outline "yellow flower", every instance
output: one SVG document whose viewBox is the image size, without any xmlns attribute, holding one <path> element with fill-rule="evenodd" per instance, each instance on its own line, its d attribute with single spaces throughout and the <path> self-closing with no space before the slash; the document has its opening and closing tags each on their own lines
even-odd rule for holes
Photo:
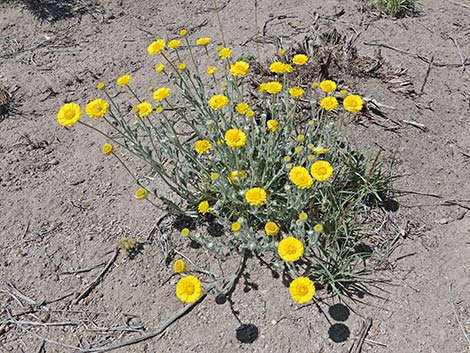
<svg viewBox="0 0 470 353">
<path fill-rule="evenodd" d="M 232 231 L 236 233 L 237 232 L 239 232 L 241 228 L 241 224 L 238 222 L 233 222 L 231 226 Z"/>
<path fill-rule="evenodd" d="M 109 106 L 107 102 L 105 100 L 101 99 L 95 99 L 87 104 L 85 110 L 87 115 L 91 118 L 99 118 L 104 116 L 107 111 Z"/>
<path fill-rule="evenodd" d="M 232 50 L 229 48 L 223 48 L 219 51 L 218 55 L 223 59 L 226 59 L 232 56 Z"/>
<path fill-rule="evenodd" d="M 296 221 L 296 223 L 298 226 L 302 226 L 304 222 L 305 221 L 303 221 L 299 219 L 299 220 Z"/>
<path fill-rule="evenodd" d="M 207 69 L 207 74 L 210 75 L 214 75 L 218 70 L 215 66 L 209 66 Z"/>
<path fill-rule="evenodd" d="M 160 101 L 165 99 L 170 95 L 171 91 L 171 89 L 166 87 L 160 87 L 162 88 L 158 88 L 153 94 L 153 97 L 155 101 Z"/>
<path fill-rule="evenodd" d="M 181 41 L 179 40 L 174 39 L 174 40 L 169 41 L 168 46 L 171 49 L 176 49 L 181 45 Z"/>
<path fill-rule="evenodd" d="M 127 74 L 119 77 L 116 82 L 117 84 L 118 85 L 123 86 L 127 85 L 131 82 L 132 78 L 132 76 Z"/>
<path fill-rule="evenodd" d="M 258 88 L 258 92 L 262 93 L 265 92 L 266 92 L 266 83 L 261 83 Z"/>
<path fill-rule="evenodd" d="M 243 61 L 237 61 L 230 66 L 230 72 L 233 76 L 240 77 L 246 76 L 249 72 L 250 66 L 247 62 Z"/>
<path fill-rule="evenodd" d="M 333 169 L 330 163 L 327 161 L 319 160 L 321 161 L 314 162 L 311 167 L 310 172 L 313 177 L 319 182 L 323 182 L 327 180 L 331 177 L 333 173 Z"/>
<path fill-rule="evenodd" d="M 108 156 L 112 154 L 114 149 L 114 147 L 113 145 L 109 143 L 105 143 L 102 147 L 102 149 L 101 150 L 104 155 Z"/>
<path fill-rule="evenodd" d="M 140 188 L 135 192 L 134 197 L 138 200 L 146 199 L 148 195 L 148 191 L 147 190 L 143 188 Z"/>
<path fill-rule="evenodd" d="M 209 44 L 210 43 L 212 39 L 208 37 L 203 37 L 205 38 L 201 38 L 197 39 L 196 44 L 200 46 L 204 46 Z"/>
<path fill-rule="evenodd" d="M 263 189 L 259 187 L 255 187 L 250 189 L 245 192 L 245 198 L 248 203 L 252 206 L 258 206 L 262 205 L 266 202 L 267 196 L 266 191 Z"/>
<path fill-rule="evenodd" d="M 179 35 L 183 37 L 187 35 L 188 31 L 186 29 L 182 29 L 179 34 Z"/>
<path fill-rule="evenodd" d="M 295 149 L 295 153 L 300 153 L 302 151 L 302 147 L 300 146 L 296 146 Z"/>
<path fill-rule="evenodd" d="M 291 157 L 289 156 L 285 156 L 284 159 L 285 162 L 290 162 L 291 161 Z"/>
<path fill-rule="evenodd" d="M 308 61 L 308 56 L 303 54 L 297 54 L 292 58 L 292 62 L 297 65 L 305 65 Z"/>
<path fill-rule="evenodd" d="M 274 222 L 270 221 L 266 223 L 264 229 L 267 236 L 274 236 L 278 234 L 280 230 L 279 226 Z"/>
<path fill-rule="evenodd" d="M 186 271 L 187 265 L 186 261 L 182 259 L 178 259 L 180 260 L 176 260 L 173 265 L 173 271 L 176 273 L 180 274 Z"/>
<path fill-rule="evenodd" d="M 215 95 L 210 98 L 209 103 L 212 108 L 212 109 L 217 110 L 221 109 L 229 103 L 229 100 L 227 96 L 223 95 Z"/>
<path fill-rule="evenodd" d="M 138 111 L 138 115 L 140 118 L 145 117 L 147 117 L 153 110 L 153 109 L 152 105 L 148 102 L 143 102 L 139 104 L 136 107 Z"/>
<path fill-rule="evenodd" d="M 243 178 L 246 177 L 246 171 L 244 170 L 239 170 L 241 171 L 234 170 L 229 173 L 229 178 L 232 184 L 238 184 L 238 181 Z"/>
<path fill-rule="evenodd" d="M 162 73 L 165 69 L 165 65 L 162 63 L 159 64 L 155 66 L 155 71 L 158 73 Z"/>
<path fill-rule="evenodd" d="M 338 102 L 336 98 L 332 96 L 328 96 L 328 97 L 323 98 L 320 103 L 320 106 L 324 109 L 328 111 L 334 110 L 338 105 Z"/>
<path fill-rule="evenodd" d="M 181 235 L 184 237 L 187 237 L 188 236 L 190 232 L 188 228 L 183 228 L 181 231 Z"/>
<path fill-rule="evenodd" d="M 337 86 L 335 82 L 331 80 L 325 80 L 320 83 L 320 89 L 325 92 L 330 93 L 328 92 L 333 92 L 335 91 Z"/>
<path fill-rule="evenodd" d="M 302 211 L 299 215 L 299 219 L 304 221 L 307 220 L 308 216 L 307 213 L 303 212 Z"/>
<path fill-rule="evenodd" d="M 199 154 L 205 154 L 210 150 L 212 146 L 209 140 L 200 140 L 195 143 L 195 151 Z"/>
<path fill-rule="evenodd" d="M 357 95 L 349 95 L 344 99 L 343 104 L 344 107 L 347 111 L 352 112 L 357 112 L 363 109 L 363 101 L 361 97 Z"/>
<path fill-rule="evenodd" d="M 237 113 L 241 114 L 245 114 L 249 108 L 249 105 L 247 103 L 243 102 L 239 103 L 238 103 L 235 108 L 237 112 Z"/>
<path fill-rule="evenodd" d="M 148 54 L 152 55 L 159 54 L 164 50 L 166 43 L 164 39 L 158 39 L 150 44 L 147 48 Z"/>
<path fill-rule="evenodd" d="M 186 70 L 187 67 L 185 63 L 180 63 L 178 64 L 178 68 L 181 72 L 182 71 Z"/>
<path fill-rule="evenodd" d="M 345 95 L 349 92 L 345 89 L 341 89 L 340 92 L 341 95 Z"/>
<path fill-rule="evenodd" d="M 200 280 L 194 276 L 191 275 L 184 277 L 179 280 L 176 285 L 176 295 L 179 300 L 185 303 L 191 303 L 197 301 L 201 297 L 202 291 L 202 286 Z"/>
<path fill-rule="evenodd" d="M 270 94 L 274 94 L 278 93 L 282 90 L 282 86 L 279 82 L 273 81 L 263 84 L 265 85 L 264 87 L 265 91 L 269 93 Z"/>
<path fill-rule="evenodd" d="M 328 150 L 325 148 L 319 147 L 315 147 L 311 149 L 314 154 L 323 155 L 321 154 L 326 154 Z"/>
<path fill-rule="evenodd" d="M 314 155 L 310 155 L 309 154 L 308 159 L 311 161 L 315 160 L 315 156 Z"/>
<path fill-rule="evenodd" d="M 317 224 L 314 226 L 314 230 L 317 232 L 322 232 L 323 230 L 323 225 L 319 224 Z"/>
<path fill-rule="evenodd" d="M 313 82 L 312 85 L 313 88 L 317 88 L 318 87 L 318 83 L 317 82 Z"/>
<path fill-rule="evenodd" d="M 272 132 L 274 132 L 278 131 L 279 127 L 279 122 L 277 120 L 273 119 L 269 120 L 268 120 L 266 124 L 267 124 L 267 128 Z"/>
<path fill-rule="evenodd" d="M 216 181 L 219 177 L 219 174 L 215 172 L 211 173 L 210 177 L 212 181 Z"/>
<path fill-rule="evenodd" d="M 278 54 L 282 56 L 286 54 L 286 50 L 284 49 L 280 49 L 278 53 L 280 53 Z"/>
<path fill-rule="evenodd" d="M 105 83 L 101 82 L 100 81 L 97 85 L 97 89 L 100 90 L 104 90 L 105 88 Z"/>
<path fill-rule="evenodd" d="M 81 109 L 79 105 L 75 103 L 67 103 L 62 106 L 57 114 L 57 120 L 59 124 L 65 127 L 74 125 L 78 122 L 82 114 L 82 113 Z"/>
<path fill-rule="evenodd" d="M 224 138 L 228 146 L 234 148 L 240 148 L 244 146 L 245 146 L 247 138 L 244 132 L 236 128 L 233 128 L 228 130 L 225 134 Z"/>
<path fill-rule="evenodd" d="M 305 277 L 298 277 L 291 282 L 289 289 L 289 291 L 293 300 L 300 304 L 304 304 L 312 300 L 315 293 L 315 287 L 313 282 L 309 278 Z"/>
<path fill-rule="evenodd" d="M 271 64 L 269 68 L 270 71 L 277 74 L 282 74 L 289 73 L 293 72 L 293 67 L 289 64 L 276 61 Z"/>
<path fill-rule="evenodd" d="M 304 93 L 304 91 L 301 87 L 297 86 L 290 88 L 289 92 L 291 96 L 297 98 L 301 97 Z"/>
<path fill-rule="evenodd" d="M 313 180 L 309 173 L 307 169 L 301 166 L 296 166 L 291 169 L 289 173 L 289 177 L 292 182 L 300 189 L 308 189 L 312 186 L 313 182 Z"/>
<path fill-rule="evenodd" d="M 249 109 L 248 109 L 245 114 L 247 116 L 245 117 L 252 118 L 255 114 L 255 112 L 253 110 Z"/>
<path fill-rule="evenodd" d="M 156 109 L 157 114 L 158 113 L 162 113 L 164 109 L 163 108 L 162 106 L 158 106 Z"/>
<path fill-rule="evenodd" d="M 283 239 L 279 242 L 278 249 L 278 253 L 281 258 L 282 259 L 287 262 L 291 262 L 296 261 L 301 258 L 304 252 L 304 247 L 301 241 L 291 236 Z"/>
<path fill-rule="evenodd" d="M 298 142 L 299 141 L 303 141 L 305 138 L 305 136 L 301 134 L 300 133 L 297 137 Z"/>
<path fill-rule="evenodd" d="M 198 206 L 198 212 L 204 215 L 205 214 L 210 210 L 208 201 L 207 200 L 203 200 L 205 201 L 200 202 Z"/>
</svg>

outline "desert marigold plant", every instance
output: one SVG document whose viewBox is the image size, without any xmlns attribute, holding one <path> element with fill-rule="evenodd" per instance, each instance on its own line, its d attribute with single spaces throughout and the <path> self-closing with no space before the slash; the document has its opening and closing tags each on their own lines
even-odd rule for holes
<svg viewBox="0 0 470 353">
<path fill-rule="evenodd" d="M 98 84 L 97 97 L 85 104 L 86 119 L 82 117 L 81 105 L 74 102 L 64 104 L 57 113 L 57 122 L 66 128 L 78 124 L 94 130 L 104 137 L 101 152 L 122 164 L 136 182 L 133 198 L 178 216 L 188 217 L 193 220 L 193 226 L 180 230 L 180 236 L 198 244 L 222 261 L 246 257 L 250 252 L 279 273 L 286 273 L 291 281 L 289 290 L 293 300 L 301 305 L 314 299 L 316 282 L 339 295 L 360 278 L 361 255 L 355 250 L 361 239 L 359 217 L 367 200 L 381 201 L 387 183 L 380 165 L 375 159 L 371 164 L 366 157 L 350 148 L 344 135 L 344 127 L 350 119 L 364 108 L 364 101 L 359 95 L 337 91 L 337 83 L 330 79 L 319 83 L 303 82 L 301 73 L 314 59 L 302 53 L 291 55 L 284 49 L 279 59 L 265 66 L 268 76 L 259 77 L 253 68 L 263 64 L 237 56 L 236 51 L 227 47 L 215 49 L 209 36 L 200 38 L 192 45 L 185 32 L 181 31 L 179 39 L 165 40 L 157 39 L 148 45 L 147 53 L 157 60 L 149 70 L 157 81 L 156 88 L 139 95 L 131 75 L 119 76 L 114 85 Z M 184 303 L 197 301 L 204 291 L 220 293 L 221 289 L 191 274 L 184 260 L 177 260 L 173 267 L 175 274 L 189 273 L 176 284 L 176 296 Z M 157 186 L 135 174 L 121 157 L 125 153 L 143 160 L 165 187 Z M 112 97 L 116 97 L 115 91 L 126 92 L 132 111 L 122 109 Z M 205 223 L 216 223 L 226 234 L 211 235 Z M 205 57 L 204 67 L 200 60 Z"/>
</svg>

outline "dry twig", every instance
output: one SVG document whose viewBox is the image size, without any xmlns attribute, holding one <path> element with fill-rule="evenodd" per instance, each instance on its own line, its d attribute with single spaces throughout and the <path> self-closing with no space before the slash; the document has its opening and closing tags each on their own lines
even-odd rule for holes
<svg viewBox="0 0 470 353">
<path fill-rule="evenodd" d="M 454 5 L 458 5 L 468 9 L 470 9 L 470 6 L 462 3 L 457 2 L 452 0 L 448 0 L 448 2 L 454 4 Z"/>
<path fill-rule="evenodd" d="M 174 316 L 170 318 L 161 325 L 156 331 L 152 332 L 140 337 L 119 343 L 112 344 L 107 346 L 96 347 L 87 349 L 81 349 L 77 352 L 82 353 L 98 353 L 107 352 L 139 343 L 157 336 L 164 332 L 169 326 L 188 313 L 198 304 L 204 300 L 208 293 L 203 293 L 201 297 L 196 301 L 184 307 L 177 312 Z"/>
<path fill-rule="evenodd" d="M 113 254 L 113 256 L 109 261 L 106 266 L 101 272 L 73 302 L 74 304 L 78 304 L 81 300 L 88 296 L 91 292 L 101 281 L 104 276 L 115 262 L 119 254 L 119 249 L 116 248 Z"/>
<path fill-rule="evenodd" d="M 372 326 L 372 318 L 368 318 L 363 322 L 360 334 L 358 339 L 351 347 L 349 351 L 349 353 L 359 353 L 362 351 L 362 347 L 369 331 Z"/>
<path fill-rule="evenodd" d="M 462 64 L 462 72 L 463 74 L 465 70 L 466 60 L 463 56 L 458 43 L 456 39 L 452 37 L 448 37 L 452 40 L 456 47 Z"/>
<path fill-rule="evenodd" d="M 468 345 L 470 349 L 470 339 L 465 330 L 459 318 L 454 301 L 453 295 L 453 291 L 452 282 L 449 286 L 450 301 L 453 309 L 454 315 L 463 334 L 468 344 Z"/>
<path fill-rule="evenodd" d="M 430 73 L 434 60 L 434 56 L 432 56 L 427 69 L 423 83 L 420 89 L 419 95 L 422 95 Z"/>
</svg>

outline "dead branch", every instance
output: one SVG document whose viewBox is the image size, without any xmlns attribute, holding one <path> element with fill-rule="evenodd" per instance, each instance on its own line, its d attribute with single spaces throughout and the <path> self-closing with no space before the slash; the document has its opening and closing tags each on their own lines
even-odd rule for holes
<svg viewBox="0 0 470 353">
<path fill-rule="evenodd" d="M 434 56 L 432 56 L 427 69 L 423 83 L 420 89 L 419 95 L 422 95 L 424 90 L 424 88 L 428 80 L 429 75 L 434 61 Z"/>
<path fill-rule="evenodd" d="M 23 294 L 10 282 L 5 282 L 6 287 L 8 287 L 8 290 L 0 290 L 0 291 L 4 292 L 8 294 L 18 302 L 23 309 L 25 306 L 21 300 L 19 299 L 21 299 L 25 302 L 30 305 L 34 305 L 38 304 L 32 299 Z"/>
<path fill-rule="evenodd" d="M 418 123 L 414 121 L 406 120 L 402 120 L 403 123 L 413 126 L 424 132 L 427 131 L 427 127 L 424 125 L 420 123 Z"/>
<path fill-rule="evenodd" d="M 449 286 L 450 301 L 453 309 L 454 315 L 463 334 L 468 344 L 469 348 L 470 348 L 470 339 L 465 330 L 459 318 L 454 301 L 453 291 L 452 282 Z"/>
<path fill-rule="evenodd" d="M 454 5 L 458 5 L 468 9 L 470 9 L 470 6 L 462 3 L 457 2 L 452 0 L 448 0 L 448 2 L 454 4 Z"/>
<path fill-rule="evenodd" d="M 367 318 L 362 324 L 361 332 L 360 333 L 359 338 L 351 347 L 349 351 L 349 353 L 359 353 L 362 351 L 362 347 L 369 331 L 372 326 L 372 320 L 371 318 Z"/>
<path fill-rule="evenodd" d="M 462 64 L 462 73 L 464 73 L 465 69 L 466 60 L 463 56 L 459 45 L 457 41 L 454 37 L 448 37 L 452 40 L 456 47 Z"/>
<path fill-rule="evenodd" d="M 364 45 L 381 47 L 395 51 L 400 53 L 405 54 L 410 56 L 421 60 L 429 64 L 431 60 L 431 59 L 428 58 L 420 54 L 411 52 L 407 50 L 405 50 L 388 45 L 387 44 L 377 43 L 364 42 Z M 470 65 L 470 60 L 466 59 L 463 63 L 443 63 L 433 62 L 433 66 L 438 67 L 460 67 Z"/>
<path fill-rule="evenodd" d="M 159 335 L 164 332 L 167 328 L 179 319 L 188 313 L 197 305 L 203 301 L 207 295 L 207 293 L 203 293 L 201 297 L 196 301 L 184 307 L 177 312 L 174 316 L 170 318 L 161 325 L 156 331 L 152 332 L 140 337 L 119 343 L 112 344 L 107 346 L 95 347 L 87 349 L 80 349 L 77 353 L 98 353 L 107 352 L 139 343 L 153 338 Z"/>
<path fill-rule="evenodd" d="M 87 272 L 89 272 L 105 265 L 105 263 L 104 262 L 97 265 L 92 266 L 87 268 L 75 270 L 73 271 L 67 271 L 59 273 L 59 275 L 66 275 L 77 274 Z"/>
<path fill-rule="evenodd" d="M 0 321 L 0 323 L 8 324 L 12 324 L 18 326 L 35 326 L 48 327 L 69 326 L 77 326 L 81 324 L 78 322 L 48 322 L 50 323 L 44 322 L 28 321 L 22 320 L 6 319 L 8 320 Z"/>
<path fill-rule="evenodd" d="M 81 300 L 88 296 L 91 292 L 101 281 L 105 275 L 114 263 L 116 260 L 119 254 L 119 249 L 116 248 L 111 259 L 109 261 L 106 266 L 101 272 L 87 287 L 73 302 L 74 304 L 78 304 Z"/>
</svg>

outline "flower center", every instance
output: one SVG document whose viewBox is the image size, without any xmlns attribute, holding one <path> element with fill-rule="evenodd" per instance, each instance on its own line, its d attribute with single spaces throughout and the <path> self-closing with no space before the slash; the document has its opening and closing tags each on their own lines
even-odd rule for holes
<svg viewBox="0 0 470 353">
<path fill-rule="evenodd" d="M 291 244 L 287 246 L 287 253 L 291 255 L 296 253 L 296 246 Z"/>
<path fill-rule="evenodd" d="M 326 173 L 326 168 L 324 167 L 320 167 L 317 169 L 317 173 L 321 175 L 327 174 Z"/>
<path fill-rule="evenodd" d="M 66 119 L 72 119 L 75 115 L 75 114 L 74 110 L 70 109 L 66 111 L 65 114 L 64 113 Z"/>
<path fill-rule="evenodd" d="M 194 294 L 195 290 L 195 288 L 193 284 L 191 283 L 189 283 L 186 285 L 185 292 L 187 295 L 191 295 Z"/>
<path fill-rule="evenodd" d="M 303 286 L 299 286 L 298 289 L 298 293 L 303 296 L 307 294 L 308 292 L 308 288 L 306 286 L 302 285 Z"/>
</svg>

